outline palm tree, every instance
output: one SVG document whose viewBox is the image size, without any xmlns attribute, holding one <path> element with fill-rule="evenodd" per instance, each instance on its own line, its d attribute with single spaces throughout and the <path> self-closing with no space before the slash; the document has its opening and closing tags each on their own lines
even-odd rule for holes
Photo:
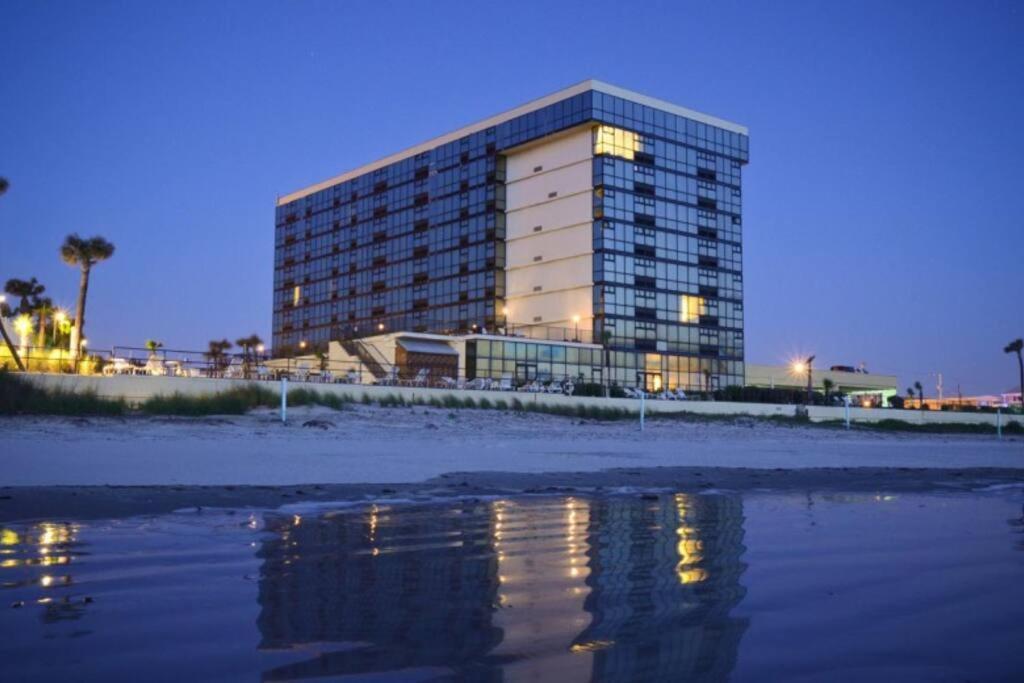
<svg viewBox="0 0 1024 683">
<path fill-rule="evenodd" d="M 72 234 L 67 236 L 60 248 L 60 254 L 66 264 L 79 267 L 81 273 L 75 320 L 71 335 L 70 352 L 71 356 L 76 359 L 80 354 L 85 322 L 85 311 L 90 272 L 93 266 L 109 258 L 114 254 L 115 246 L 104 238 L 99 236 L 84 239 L 77 234 Z"/>
<path fill-rule="evenodd" d="M 1020 377 L 1020 386 L 1022 407 L 1024 407 L 1024 359 L 1022 359 L 1022 349 L 1024 349 L 1024 339 L 1018 338 L 1007 345 L 1004 349 L 1004 353 L 1016 353 L 1018 362 Z"/>
<path fill-rule="evenodd" d="M 9 336 L 4 323 L 4 319 L 10 316 L 13 312 L 5 301 L 5 297 L 0 296 L 0 334 L 6 344 L 15 364 L 20 371 L 24 372 L 25 368 L 15 346 Z"/>
<path fill-rule="evenodd" d="M 149 339 L 145 341 L 145 347 L 150 353 L 150 358 L 155 357 L 158 350 L 164 346 L 162 342 L 153 339 Z"/>
<path fill-rule="evenodd" d="M 34 311 L 37 317 L 39 326 L 37 333 L 37 341 L 36 346 L 41 350 L 45 348 L 45 342 L 46 320 L 54 315 L 55 308 L 52 300 L 48 297 L 41 297 L 36 300 L 34 307 Z"/>
<path fill-rule="evenodd" d="M 237 339 L 234 343 L 242 350 L 243 362 L 243 371 L 247 378 L 249 374 L 250 362 L 256 358 L 257 348 L 263 344 L 262 339 L 254 333 L 249 336 Z"/>
<path fill-rule="evenodd" d="M 39 300 L 40 295 L 47 289 L 34 277 L 32 277 L 28 280 L 22 280 L 14 278 L 7 280 L 4 289 L 6 293 L 19 298 L 20 302 L 15 312 L 23 314 L 32 314 Z"/>
<path fill-rule="evenodd" d="M 211 361 L 211 370 L 220 371 L 224 369 L 226 365 L 225 360 L 226 351 L 233 345 L 226 339 L 221 340 L 211 340 L 208 344 L 208 350 L 204 355 Z"/>
<path fill-rule="evenodd" d="M 915 393 L 913 388 L 912 387 L 908 387 L 906 391 L 908 400 L 911 402 L 913 401 L 915 397 Z"/>
<path fill-rule="evenodd" d="M 915 381 L 914 387 L 917 391 L 919 399 L 919 410 L 924 410 L 924 404 L 923 387 L 920 381 Z"/>
<path fill-rule="evenodd" d="M 829 400 L 830 394 L 835 385 L 834 381 L 828 378 L 824 378 L 823 383 L 824 401 L 827 406 Z"/>
</svg>

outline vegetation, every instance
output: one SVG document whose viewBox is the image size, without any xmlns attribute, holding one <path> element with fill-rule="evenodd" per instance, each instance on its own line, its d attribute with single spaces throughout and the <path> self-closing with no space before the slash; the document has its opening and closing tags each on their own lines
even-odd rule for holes
<svg viewBox="0 0 1024 683">
<path fill-rule="evenodd" d="M 124 414 L 128 409 L 124 400 L 100 398 L 93 392 L 74 392 L 58 389 L 48 389 L 40 387 L 16 375 L 0 370 L 0 415 L 54 415 L 77 416 L 115 416 Z"/>
<path fill-rule="evenodd" d="M 204 354 L 210 362 L 211 367 L 216 370 L 222 370 L 226 368 L 230 361 L 226 354 L 232 346 L 231 342 L 226 339 L 220 340 L 211 340 L 208 344 L 208 351 Z"/>
<path fill-rule="evenodd" d="M 1019 387 L 1021 394 L 1021 398 L 1022 408 L 1024 408 L 1024 357 L 1022 357 L 1022 351 L 1024 351 L 1024 339 L 1018 338 L 1007 345 L 1004 349 L 1005 354 L 1015 353 L 1018 361 L 1019 377 Z"/>
<path fill-rule="evenodd" d="M 213 415 L 241 415 L 256 407 L 272 407 L 279 404 L 280 400 L 277 394 L 269 389 L 255 384 L 245 384 L 216 394 L 188 395 L 178 393 L 151 397 L 141 404 L 140 409 L 143 413 L 153 415 L 204 416 Z"/>
<path fill-rule="evenodd" d="M 87 295 L 91 270 L 95 265 L 110 258 L 114 254 L 115 246 L 101 236 L 83 238 L 76 234 L 67 235 L 59 253 L 66 264 L 80 268 L 80 282 L 76 309 L 75 322 L 71 335 L 70 352 L 73 358 L 77 358 L 81 352 L 81 347 L 84 336 L 85 314 Z"/>
</svg>

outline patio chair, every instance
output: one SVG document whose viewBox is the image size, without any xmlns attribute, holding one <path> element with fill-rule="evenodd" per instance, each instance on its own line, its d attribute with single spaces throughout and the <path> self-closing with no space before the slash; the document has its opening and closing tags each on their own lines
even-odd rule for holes
<svg viewBox="0 0 1024 683">
<path fill-rule="evenodd" d="M 294 381 L 305 382 L 309 381 L 311 367 L 309 363 L 301 362 L 297 364 L 297 365 L 293 375 Z"/>
<path fill-rule="evenodd" d="M 399 382 L 398 371 L 398 366 L 392 366 L 384 377 L 376 381 L 375 384 L 385 386 L 390 386 L 395 385 Z"/>
<path fill-rule="evenodd" d="M 349 369 L 345 375 L 345 379 L 347 383 L 361 383 L 361 380 L 357 371 L 353 369 Z"/>
<path fill-rule="evenodd" d="M 512 374 L 503 374 L 497 386 L 497 390 L 504 391 L 513 391 Z"/>
</svg>

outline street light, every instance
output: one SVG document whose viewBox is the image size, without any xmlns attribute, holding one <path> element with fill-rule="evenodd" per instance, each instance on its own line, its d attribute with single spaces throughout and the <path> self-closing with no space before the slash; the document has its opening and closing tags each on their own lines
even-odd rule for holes
<svg viewBox="0 0 1024 683">
<path fill-rule="evenodd" d="M 807 377 L 807 404 L 811 406 L 813 391 L 813 381 L 812 377 L 813 371 L 813 362 L 817 356 L 811 355 L 805 362 L 796 364 L 806 371 Z"/>
<path fill-rule="evenodd" d="M 575 326 L 574 341 L 579 342 L 579 331 L 580 315 L 573 315 L 573 321 Z"/>
<path fill-rule="evenodd" d="M 32 331 L 32 325 L 31 318 L 26 314 L 22 314 L 15 319 L 14 328 L 20 339 L 21 354 L 24 358 L 28 359 L 28 338 Z"/>
</svg>

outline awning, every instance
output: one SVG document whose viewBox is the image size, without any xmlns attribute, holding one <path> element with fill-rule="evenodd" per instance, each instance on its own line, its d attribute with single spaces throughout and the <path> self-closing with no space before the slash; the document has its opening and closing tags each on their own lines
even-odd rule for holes
<svg viewBox="0 0 1024 683">
<path fill-rule="evenodd" d="M 458 351 L 443 342 L 424 340 L 415 340 L 403 338 L 398 338 L 398 344 L 408 352 L 413 353 L 456 356 L 459 355 Z"/>
</svg>

